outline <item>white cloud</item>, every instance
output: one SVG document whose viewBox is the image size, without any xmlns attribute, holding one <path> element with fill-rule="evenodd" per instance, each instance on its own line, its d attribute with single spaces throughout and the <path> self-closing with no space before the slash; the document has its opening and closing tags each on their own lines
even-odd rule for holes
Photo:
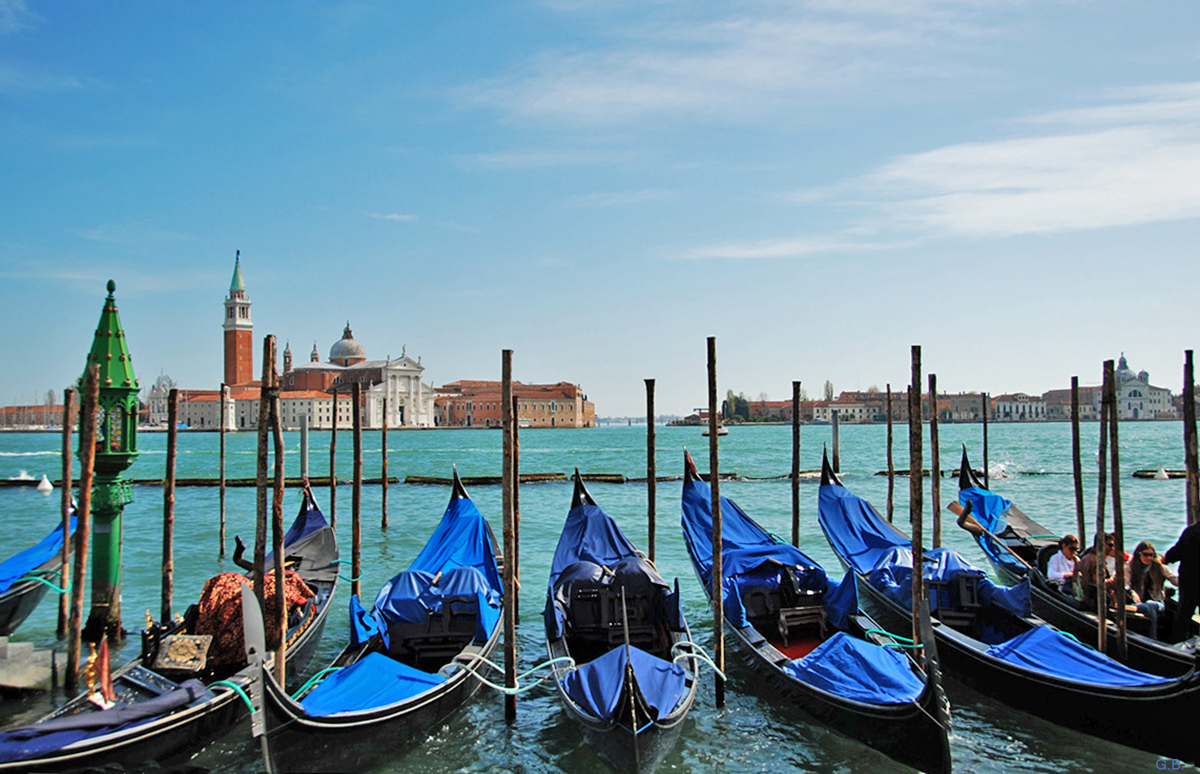
<svg viewBox="0 0 1200 774">
<path fill-rule="evenodd" d="M 414 222 L 418 220 L 418 216 L 413 214 L 387 213 L 364 213 L 370 218 L 389 221 L 408 222 Z"/>
<path fill-rule="evenodd" d="M 28 9 L 24 0 L 0 0 L 0 36 L 13 34 L 32 27 L 43 19 Z"/>
</svg>

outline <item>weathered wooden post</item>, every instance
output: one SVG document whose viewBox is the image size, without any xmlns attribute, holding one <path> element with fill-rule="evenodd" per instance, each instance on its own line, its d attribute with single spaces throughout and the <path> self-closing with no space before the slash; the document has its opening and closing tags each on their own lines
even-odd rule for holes
<svg viewBox="0 0 1200 774">
<path fill-rule="evenodd" d="M 353 471 L 352 504 L 352 569 L 353 577 L 351 593 L 361 598 L 361 497 L 363 472 L 362 461 L 362 432 L 360 404 L 361 400 L 361 384 L 356 381 L 351 384 L 352 416 Z"/>
<path fill-rule="evenodd" d="M 516 623 L 515 606 L 510 602 L 515 593 L 515 544 L 513 491 L 515 487 L 513 434 L 516 423 L 514 408 L 512 380 L 512 350 L 502 350 L 502 396 L 501 403 L 503 435 L 502 474 L 502 496 L 504 559 L 504 592 L 509 598 L 504 606 L 504 634 L 505 686 L 510 689 L 516 689 Z M 510 693 L 505 696 L 505 717 L 508 725 L 516 721 L 516 695 Z"/>
<path fill-rule="evenodd" d="M 713 533 L 713 549 L 712 571 L 710 580 L 714 627 L 714 659 L 718 671 L 715 676 L 715 700 L 718 708 L 723 708 L 725 703 L 724 681 L 721 676 L 725 668 L 725 657 L 723 615 L 723 550 L 721 504 L 720 497 L 718 411 L 716 359 L 716 337 L 707 338 L 709 427 L 710 484 Z"/>
<path fill-rule="evenodd" d="M 175 482 L 176 476 L 178 408 L 179 398 L 178 389 L 172 387 L 168 396 L 168 429 L 164 486 L 163 535 L 162 564 L 161 609 L 160 621 L 165 624 L 171 622 L 173 587 L 173 543 L 175 508 Z"/>
<path fill-rule="evenodd" d="M 1071 381 L 1072 446 L 1073 469 L 1076 515 L 1078 538 L 1080 546 L 1086 545 L 1086 533 L 1083 478 L 1082 473 L 1080 423 L 1080 401 L 1078 376 L 1072 376 Z"/>
<path fill-rule="evenodd" d="M 1101 411 L 1099 428 L 1098 473 L 1098 495 L 1094 541 L 1094 551 L 1097 558 L 1093 580 L 1096 586 L 1096 601 L 1098 622 L 1097 633 L 1097 650 L 1103 653 L 1106 649 L 1107 621 L 1107 597 L 1105 579 L 1105 502 L 1106 488 L 1108 436 L 1107 426 L 1112 408 L 1108 401 L 1106 392 L 1102 389 Z M 1112 361 L 1106 361 L 1105 373 L 1108 366 Z"/>
<path fill-rule="evenodd" d="M 513 601 L 514 617 L 519 621 L 520 577 L 520 523 L 521 519 L 520 504 L 520 458 L 519 397 L 514 393 L 512 400 L 513 413 L 512 434 L 512 462 L 513 478 L 512 501 L 513 525 L 513 563 L 514 585 Z"/>
<path fill-rule="evenodd" d="M 99 382 L 99 364 L 91 363 L 87 367 L 82 394 L 82 407 L 79 425 L 79 444 L 78 453 L 81 465 L 77 514 L 77 534 L 71 588 L 67 664 L 64 685 L 68 693 L 74 693 L 78 685 L 84 589 L 89 546 L 91 506 L 95 448 L 95 436 Z"/>
<path fill-rule="evenodd" d="M 891 387 L 889 382 L 887 388 L 887 470 L 888 474 L 887 517 L 889 523 L 893 523 L 894 507 L 895 470 L 893 451 L 893 403 Z"/>
<path fill-rule="evenodd" d="M 388 442 L 387 438 L 388 430 L 388 401 L 386 395 L 382 400 L 381 452 L 381 528 L 386 530 L 388 526 Z"/>
<path fill-rule="evenodd" d="M 648 557 L 652 564 L 655 560 L 656 550 L 656 436 L 654 400 L 655 386 L 655 379 L 645 378 L 647 405 L 647 481 Z"/>
<path fill-rule="evenodd" d="M 792 467 L 791 472 L 792 506 L 792 545 L 798 548 L 800 544 L 800 503 L 799 490 L 801 465 L 800 461 L 801 443 L 801 425 L 800 421 L 801 407 L 801 381 L 792 381 Z"/>
<path fill-rule="evenodd" d="M 1184 435 L 1186 479 L 1186 498 L 1187 522 L 1190 526 L 1200 520 L 1200 470 L 1198 470 L 1198 450 L 1196 404 L 1193 358 L 1193 350 L 1185 350 L 1183 397 Z"/>
<path fill-rule="evenodd" d="M 832 437 L 832 460 L 833 468 L 835 473 L 840 473 L 840 411 L 837 409 L 831 409 Z"/>
<path fill-rule="evenodd" d="M 274 336 L 268 335 L 263 340 L 263 369 L 260 383 L 259 408 L 257 427 L 256 506 L 256 536 L 254 556 L 254 585 L 257 599 L 261 610 L 266 611 L 265 582 L 265 567 L 266 545 L 268 538 L 268 442 L 270 430 L 270 414 L 269 385 L 273 371 L 273 365 L 275 357 L 275 343 Z"/>
<path fill-rule="evenodd" d="M 982 412 L 983 432 L 983 468 L 985 488 L 990 488 L 990 483 L 989 479 L 990 475 L 988 433 L 988 423 L 989 405 L 988 394 L 984 391 L 981 395 Z"/>
<path fill-rule="evenodd" d="M 940 488 L 940 453 L 938 435 L 938 417 L 936 379 L 936 374 L 928 374 L 931 413 L 930 422 L 931 467 L 931 506 L 933 533 L 931 542 L 933 548 L 940 548 L 942 543 L 942 530 Z"/>
<path fill-rule="evenodd" d="M 300 415 L 300 474 L 302 479 L 307 479 L 309 471 L 309 434 L 310 418 L 308 412 Z"/>
<path fill-rule="evenodd" d="M 1115 541 L 1115 566 L 1116 590 L 1115 620 L 1117 628 L 1117 659 L 1124 662 L 1127 656 L 1127 642 L 1125 602 L 1126 598 L 1125 590 L 1126 565 L 1124 558 L 1123 524 L 1120 495 L 1119 446 L 1118 438 L 1119 406 L 1116 396 L 1116 382 L 1112 360 L 1105 362 L 1105 389 L 1108 394 L 1111 407 L 1110 424 L 1110 455 L 1112 506 Z"/>
<path fill-rule="evenodd" d="M 922 507 L 923 491 L 922 414 L 921 377 L 921 347 L 913 344 L 911 351 L 912 367 L 911 385 L 909 389 L 910 496 L 910 512 L 913 562 L 912 581 L 912 623 L 914 644 L 922 643 L 919 615 L 921 602 L 924 597 Z"/>
<path fill-rule="evenodd" d="M 71 571 L 71 540 L 70 519 L 73 512 L 72 503 L 72 430 L 75 420 L 74 416 L 76 391 L 68 387 L 64 392 L 64 401 L 62 425 L 62 473 L 60 486 L 61 494 L 61 509 L 63 540 L 61 555 L 60 586 L 65 589 L 71 589 L 69 580 Z M 70 612 L 70 592 L 59 595 L 59 609 L 56 637 L 61 640 L 67 636 Z"/>
<path fill-rule="evenodd" d="M 226 436 L 227 402 L 229 397 L 228 388 L 224 382 L 220 386 L 219 411 L 219 490 L 219 557 L 225 557 L 226 533 Z"/>
<path fill-rule="evenodd" d="M 336 496 L 337 492 L 336 463 L 336 455 L 339 403 L 338 388 L 335 384 L 331 389 L 332 397 L 332 412 L 331 433 L 329 451 L 330 458 L 329 463 L 329 472 L 330 526 L 336 533 Z"/>
<path fill-rule="evenodd" d="M 270 409 L 270 421 L 274 453 L 272 513 L 272 533 L 275 583 L 275 595 L 272 601 L 276 617 L 279 642 L 274 658 L 274 677 L 280 685 L 286 685 L 286 644 L 287 622 L 284 562 L 284 530 L 283 515 L 285 476 L 285 447 L 283 438 L 278 375 L 275 369 L 275 360 L 272 356 L 269 391 Z M 274 340 L 271 347 L 274 353 Z"/>
</svg>

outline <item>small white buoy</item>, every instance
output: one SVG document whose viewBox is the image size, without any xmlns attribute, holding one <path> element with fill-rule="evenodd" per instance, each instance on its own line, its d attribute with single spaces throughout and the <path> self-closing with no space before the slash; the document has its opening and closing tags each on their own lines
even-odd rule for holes
<svg viewBox="0 0 1200 774">
<path fill-rule="evenodd" d="M 49 494 L 54 488 L 47 476 L 44 473 L 36 488 L 40 492 L 44 494 Z"/>
<path fill-rule="evenodd" d="M 1169 478 L 1164 466 L 1160 465 L 1160 466 L 1154 475 L 1154 480 L 1168 480 Z"/>
</svg>

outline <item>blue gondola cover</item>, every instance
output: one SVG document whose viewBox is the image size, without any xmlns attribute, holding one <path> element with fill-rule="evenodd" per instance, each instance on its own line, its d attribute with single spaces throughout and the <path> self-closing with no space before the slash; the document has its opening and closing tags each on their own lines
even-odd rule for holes
<svg viewBox="0 0 1200 774">
<path fill-rule="evenodd" d="M 649 706 L 656 713 L 653 719 L 669 714 L 687 692 L 686 678 L 687 674 L 683 667 L 656 657 L 636 647 L 630 647 L 628 660 L 625 647 L 616 647 L 607 653 L 569 672 L 563 683 L 568 696 L 592 715 L 613 723 L 622 722 L 628 724 L 629 718 L 614 718 L 625 684 L 626 663 L 632 663 L 638 688 Z"/>
<path fill-rule="evenodd" d="M 838 632 L 805 657 L 792 661 L 784 667 L 785 671 L 803 682 L 838 696 L 869 704 L 897 704 L 915 701 L 922 693 L 925 685 L 912 671 L 906 658 L 893 650 Z"/>
<path fill-rule="evenodd" d="M 397 703 L 417 695 L 445 682 L 446 678 L 418 670 L 378 653 L 371 653 L 362 659 L 332 674 L 310 692 L 302 701 L 306 714 L 316 717 L 339 713 L 368 710 Z"/>
<path fill-rule="evenodd" d="M 820 486 L 819 497 L 819 517 L 820 523 L 835 551 L 860 574 L 870 573 L 885 555 L 897 548 L 911 549 L 911 541 L 900 534 L 878 515 L 868 502 L 850 493 L 845 487 L 833 483 Z"/>
<path fill-rule="evenodd" d="M 61 552 L 62 542 L 62 528 L 59 524 L 44 538 L 38 543 L 22 551 L 0 563 L 0 593 L 7 591 L 14 582 L 48 561 Z M 75 534 L 76 518 L 72 515 L 69 525 L 70 533 Z"/>
<path fill-rule="evenodd" d="M 971 515 L 987 530 L 995 534 L 1003 530 L 1006 525 L 1005 515 L 1011 506 L 1011 501 L 986 489 L 978 487 L 970 487 L 959 491 L 959 500 L 964 506 L 969 502 L 972 506 Z"/>
<path fill-rule="evenodd" d="M 1108 657 L 1047 626 L 1038 626 L 1012 639 L 988 649 L 988 654 L 1009 663 L 1062 679 L 1067 679 L 1091 685 L 1121 686 L 1126 687 L 1159 685 L 1174 682 L 1175 680 L 1133 670 Z"/>
<path fill-rule="evenodd" d="M 994 604 L 1021 617 L 1031 616 L 1030 590 L 1028 578 L 1010 587 L 995 585 L 980 569 L 976 568 L 958 553 L 946 548 L 925 551 L 923 573 L 925 581 L 951 581 L 961 575 L 973 576 L 977 585 L 980 604 L 985 607 Z M 877 566 L 871 571 L 868 580 L 873 587 L 880 589 L 901 606 L 911 606 L 913 556 L 909 548 L 895 548 L 881 557 Z M 929 593 L 930 609 L 935 616 L 938 610 L 953 607 L 955 601 L 931 589 Z"/>
</svg>

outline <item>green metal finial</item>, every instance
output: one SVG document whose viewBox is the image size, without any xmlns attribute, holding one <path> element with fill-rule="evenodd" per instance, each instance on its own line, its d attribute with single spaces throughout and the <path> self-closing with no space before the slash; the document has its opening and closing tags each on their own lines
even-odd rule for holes
<svg viewBox="0 0 1200 774">
<path fill-rule="evenodd" d="M 116 285 L 114 280 L 110 279 L 107 284 L 107 290 L 110 296 L 111 297 L 115 293 Z"/>
</svg>

